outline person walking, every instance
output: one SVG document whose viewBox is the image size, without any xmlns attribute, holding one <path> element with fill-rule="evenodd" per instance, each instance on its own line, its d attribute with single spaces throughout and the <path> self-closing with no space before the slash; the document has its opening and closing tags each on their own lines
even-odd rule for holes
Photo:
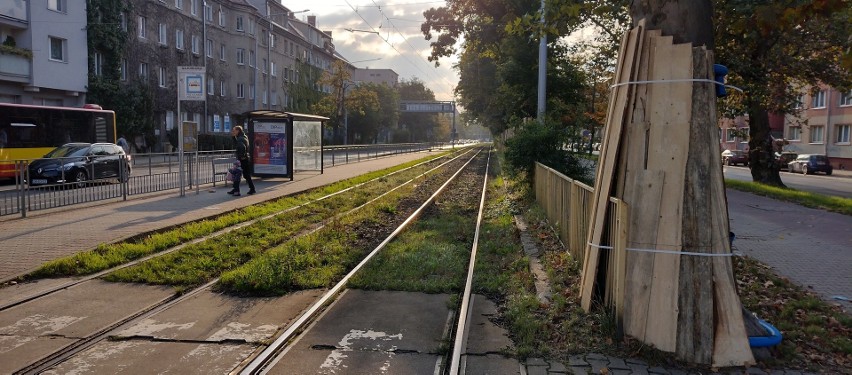
<svg viewBox="0 0 852 375">
<path fill-rule="evenodd" d="M 248 194 L 251 195 L 256 193 L 255 187 L 251 178 L 251 174 L 253 173 L 253 166 L 249 152 L 249 141 L 247 136 L 240 125 L 232 128 L 231 133 L 234 139 L 235 151 L 235 157 L 240 162 L 242 169 L 242 176 L 246 179 L 249 189 Z M 234 178 L 233 189 L 227 193 L 234 196 L 240 196 L 240 177 Z"/>
<path fill-rule="evenodd" d="M 130 148 L 128 143 L 124 135 L 122 134 L 118 139 L 116 143 L 119 146 L 124 150 L 125 154 L 129 154 Z"/>
</svg>

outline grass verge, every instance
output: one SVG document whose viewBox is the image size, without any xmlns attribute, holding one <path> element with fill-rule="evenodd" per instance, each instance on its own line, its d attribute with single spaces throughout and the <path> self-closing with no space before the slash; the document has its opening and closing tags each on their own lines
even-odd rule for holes
<svg viewBox="0 0 852 375">
<path fill-rule="evenodd" d="M 847 215 L 852 215 L 852 199 L 802 191 L 794 189 L 775 187 L 757 183 L 726 179 L 725 184 L 726 187 L 755 194 L 802 205 L 807 207 L 816 208 Z"/>
</svg>

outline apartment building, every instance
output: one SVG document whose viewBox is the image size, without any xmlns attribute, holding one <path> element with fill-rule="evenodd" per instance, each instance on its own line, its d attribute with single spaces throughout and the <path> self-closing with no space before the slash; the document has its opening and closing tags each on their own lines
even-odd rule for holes
<svg viewBox="0 0 852 375">
<path fill-rule="evenodd" d="M 396 72 L 391 69 L 383 69 L 357 68 L 353 70 L 352 76 L 352 80 L 359 83 L 366 83 L 385 84 L 391 87 L 397 87 L 399 76 Z"/>
<path fill-rule="evenodd" d="M 0 102 L 62 106 L 82 106 L 85 102 L 88 67 L 86 24 L 86 10 L 82 1 L 66 0 L 30 0 L 26 1 L 3 1 L 0 7 L 0 78 Z"/>
<path fill-rule="evenodd" d="M 800 113 L 793 115 L 785 115 L 769 114 L 770 133 L 780 150 L 795 152 L 799 154 L 825 154 L 835 169 L 847 170 L 852 168 L 852 110 L 852 89 L 845 92 L 823 85 L 812 95 L 809 88 L 804 88 L 798 99 Z M 721 150 L 748 150 L 748 140 L 747 136 L 749 128 L 748 115 L 734 118 L 724 118 L 719 120 Z"/>
</svg>

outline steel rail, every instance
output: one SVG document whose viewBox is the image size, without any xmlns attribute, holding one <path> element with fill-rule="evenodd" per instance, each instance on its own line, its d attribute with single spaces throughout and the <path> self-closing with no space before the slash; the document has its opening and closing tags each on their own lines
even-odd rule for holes
<svg viewBox="0 0 852 375">
<path fill-rule="evenodd" d="M 118 332 L 123 327 L 154 315 L 195 295 L 217 283 L 220 278 L 215 278 L 207 283 L 179 296 L 172 295 L 154 303 L 100 329 L 88 336 L 74 342 L 16 371 L 15 374 L 38 374 L 69 359 L 74 355 L 87 349 Z M 365 207 L 379 199 L 404 186 L 454 161 L 471 152 L 470 149 L 444 162 L 387 191 L 367 202 L 346 212 L 334 216 L 334 218 L 346 215 Z M 387 176 L 385 175 L 348 188 L 305 203 L 299 206 L 288 209 L 288 211 L 339 194 L 343 192 Z M 196 242 L 202 241 L 211 236 L 206 236 L 199 240 L 179 245 L 178 249 L 170 251 L 174 251 Z M 430 160 L 393 172 L 397 173 L 433 161 Z M 261 219 L 255 220 L 238 224 L 240 229 Z M 137 263 L 152 257 L 166 255 L 162 252 L 145 258 L 137 260 Z M 322 224 L 308 233 L 313 233 L 323 228 L 326 224 Z M 272 217 L 282 214 L 281 212 L 267 216 Z M 85 281 L 95 279 L 94 274 Z M 128 267 L 128 264 L 116 269 Z M 106 274 L 106 270 L 98 274 Z M 232 231 L 238 228 L 230 227 Z M 75 285 L 83 282 L 75 282 Z M 295 238 L 306 234 L 301 234 Z"/>
<path fill-rule="evenodd" d="M 450 375 L 460 374 L 460 362 L 461 356 L 466 350 L 466 345 L 469 329 L 469 322 L 468 318 L 472 311 L 471 296 L 479 237 L 482 222 L 486 196 L 491 153 L 489 149 L 488 159 L 486 163 L 486 171 L 483 183 L 482 191 L 477 219 L 475 232 L 469 261 L 468 270 L 465 287 L 462 296 L 462 302 L 459 311 L 459 316 L 451 359 Z"/>
<path fill-rule="evenodd" d="M 243 228 L 261 221 L 268 220 L 314 203 L 322 201 L 362 186 L 434 161 L 436 159 L 431 159 L 372 179 L 303 203 L 278 212 L 227 227 L 197 239 L 183 243 L 156 253 L 89 275 L 31 294 L 19 299 L 0 305 L 0 312 L 19 305 L 44 297 L 68 288 L 103 276 L 122 269 L 134 266 L 143 262 L 173 253 L 187 247 Z M 418 178 L 457 159 L 470 151 L 468 150 L 416 177 Z"/>
<path fill-rule="evenodd" d="M 280 352 L 285 348 L 288 342 L 310 322 L 321 310 L 328 303 L 347 285 L 349 280 L 382 250 L 400 233 L 410 225 L 456 178 L 479 154 L 481 150 L 475 154 L 402 223 L 387 237 L 368 254 L 349 272 L 320 298 L 316 301 L 278 337 L 259 354 L 240 370 L 231 371 L 231 375 L 239 374 L 244 375 L 264 373 L 268 365 L 275 361 Z"/>
</svg>

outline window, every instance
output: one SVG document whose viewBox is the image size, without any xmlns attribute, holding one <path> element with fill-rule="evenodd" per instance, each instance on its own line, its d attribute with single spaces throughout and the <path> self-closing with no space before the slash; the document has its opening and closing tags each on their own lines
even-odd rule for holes
<svg viewBox="0 0 852 375">
<path fill-rule="evenodd" d="M 250 21 L 248 23 L 248 30 L 249 34 L 254 35 L 255 31 L 255 23 Z"/>
<path fill-rule="evenodd" d="M 225 27 L 226 23 L 226 18 L 224 10 L 220 7 L 219 12 L 219 26 L 221 27 Z"/>
<path fill-rule="evenodd" d="M 811 108 L 814 109 L 821 108 L 825 108 L 825 101 L 826 93 L 824 90 L 818 92 L 813 95 L 812 100 L 812 104 Z"/>
<path fill-rule="evenodd" d="M 215 83 L 213 79 L 209 77 L 208 76 L 207 85 L 207 94 L 211 96 L 215 94 Z"/>
<path fill-rule="evenodd" d="M 283 76 L 284 80 L 288 82 L 289 82 L 289 68 L 285 67 L 284 69 Z"/>
<path fill-rule="evenodd" d="M 275 48 L 275 35 L 270 32 L 269 39 L 270 37 L 270 46 L 271 48 Z"/>
<path fill-rule="evenodd" d="M 236 19 L 236 26 L 235 26 L 237 31 L 244 31 L 243 17 L 242 16 L 238 16 Z"/>
<path fill-rule="evenodd" d="M 852 106 L 852 88 L 848 91 L 843 93 L 841 93 L 839 106 Z"/>
<path fill-rule="evenodd" d="M 65 4 L 65 0 L 48 0 L 48 9 L 60 12 L 65 12 L 66 10 Z"/>
<path fill-rule="evenodd" d="M 255 98 L 255 87 L 252 83 L 249 87 L 249 99 L 254 100 Z"/>
<path fill-rule="evenodd" d="M 138 36 L 143 39 L 147 38 L 147 33 L 146 29 L 147 25 L 147 18 L 143 16 L 139 16 L 138 19 Z"/>
<path fill-rule="evenodd" d="M 173 111 L 167 111 L 165 117 L 166 130 L 170 130 L 174 128 L 174 124 L 175 116 Z"/>
<path fill-rule="evenodd" d="M 148 64 L 143 62 L 139 64 L 139 77 L 143 80 L 147 80 L 148 76 Z"/>
<path fill-rule="evenodd" d="M 221 61 L 225 61 L 226 59 L 226 48 L 225 44 L 221 44 L 220 47 L 220 59 Z"/>
<path fill-rule="evenodd" d="M 238 48 L 237 51 L 236 57 L 236 61 L 238 65 L 244 65 L 245 63 L 245 50 L 241 48 Z"/>
<path fill-rule="evenodd" d="M 275 62 L 273 61 L 270 62 L 270 68 L 271 74 L 274 78 L 276 75 L 276 71 Z"/>
<path fill-rule="evenodd" d="M 212 22 L 213 20 L 213 14 L 212 7 L 204 3 L 205 20 L 208 22 Z"/>
<path fill-rule="evenodd" d="M 159 27 L 159 43 L 162 45 L 167 45 L 167 31 L 166 24 L 160 22 Z"/>
<path fill-rule="evenodd" d="M 200 39 L 198 36 L 194 35 L 191 37 L 191 41 L 192 53 L 197 54 L 199 54 L 200 46 Z"/>
<path fill-rule="evenodd" d="M 122 59 L 121 63 L 120 72 L 120 78 L 122 81 L 126 81 L 127 79 L 128 62 L 127 59 Z"/>
<path fill-rule="evenodd" d="M 93 56 L 93 68 L 94 75 L 98 76 L 102 76 L 103 64 L 103 56 L 104 55 L 99 52 L 95 52 Z"/>
<path fill-rule="evenodd" d="M 183 0 L 175 0 L 175 7 L 178 9 L 182 9 L 183 7 Z"/>
<path fill-rule="evenodd" d="M 250 67 L 254 67 L 255 65 L 255 54 L 253 50 L 250 50 L 249 53 L 249 65 Z"/>
<path fill-rule="evenodd" d="M 837 125 L 835 133 L 836 133 L 836 143 L 841 144 L 850 144 L 850 129 L 852 126 L 848 125 Z"/>
<path fill-rule="evenodd" d="M 824 126 L 820 125 L 821 126 L 811 126 L 810 129 L 810 143 L 823 143 L 823 134 Z"/>
<path fill-rule="evenodd" d="M 120 16 L 120 23 L 122 31 L 128 32 L 127 16 L 126 13 L 121 13 Z"/>
<path fill-rule="evenodd" d="M 238 85 L 237 83 L 237 90 L 236 94 L 237 98 L 244 98 L 244 90 L 245 88 L 243 83 L 239 83 Z"/>
<path fill-rule="evenodd" d="M 263 74 L 266 74 L 267 72 L 267 60 L 268 59 L 264 58 L 262 60 L 262 70 Z"/>
<path fill-rule="evenodd" d="M 65 62 L 67 57 L 65 52 L 66 46 L 66 40 L 64 39 L 53 37 L 49 37 L 50 45 L 50 60 L 57 61 Z"/>
<path fill-rule="evenodd" d="M 175 42 L 176 48 L 179 50 L 184 50 L 184 35 L 183 30 L 179 29 L 175 31 L 176 38 Z"/>
<path fill-rule="evenodd" d="M 226 83 L 225 81 L 221 81 L 220 84 L 220 96 L 224 97 L 225 95 L 226 97 L 226 87 L 227 89 Z"/>
<path fill-rule="evenodd" d="M 193 16 L 197 15 L 198 1 L 199 0 L 190 0 L 190 11 Z"/>
<path fill-rule="evenodd" d="M 804 101 L 804 94 L 798 94 L 795 100 L 794 107 L 796 109 L 801 109 L 803 105 Z"/>
<path fill-rule="evenodd" d="M 801 139 L 801 127 L 799 126 L 790 126 L 788 132 L 788 140 L 793 141 L 800 141 Z"/>
<path fill-rule="evenodd" d="M 271 105 L 275 106 L 276 104 L 277 106 L 277 94 L 276 92 L 272 92 L 271 95 Z"/>
<path fill-rule="evenodd" d="M 163 67 L 159 67 L 158 70 L 158 81 L 159 87 L 166 87 L 167 78 L 166 75 L 166 69 Z"/>
<path fill-rule="evenodd" d="M 738 128 L 740 134 L 743 136 L 740 137 L 740 142 L 743 143 L 748 143 L 748 136 L 750 133 L 749 127 Z"/>
<path fill-rule="evenodd" d="M 262 95 L 262 104 L 267 104 L 267 93 L 265 90 Z"/>
<path fill-rule="evenodd" d="M 207 39 L 205 48 L 206 56 L 212 58 L 212 50 L 214 45 L 212 40 L 211 39 Z"/>
</svg>

